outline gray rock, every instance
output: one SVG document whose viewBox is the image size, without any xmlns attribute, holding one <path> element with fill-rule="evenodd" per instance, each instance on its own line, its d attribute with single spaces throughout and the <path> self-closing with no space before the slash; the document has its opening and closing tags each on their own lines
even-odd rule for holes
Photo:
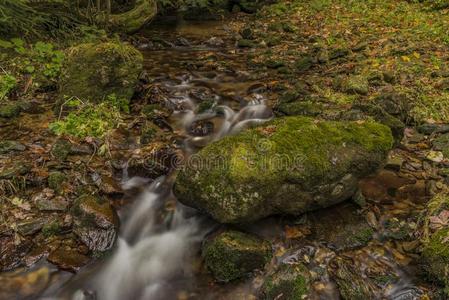
<svg viewBox="0 0 449 300">
<path fill-rule="evenodd" d="M 8 153 L 14 151 L 23 151 L 27 148 L 24 145 L 16 141 L 6 140 L 4 141 L 0 141 L 0 154 L 3 154 Z"/>
</svg>

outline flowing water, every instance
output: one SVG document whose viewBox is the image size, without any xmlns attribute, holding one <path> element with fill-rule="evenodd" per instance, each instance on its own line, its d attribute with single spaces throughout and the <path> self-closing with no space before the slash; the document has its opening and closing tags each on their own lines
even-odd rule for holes
<svg viewBox="0 0 449 300">
<path fill-rule="evenodd" d="M 110 258 L 90 270 L 83 272 L 63 289 L 60 296 L 78 300 L 95 298 L 101 300 L 140 299 L 175 299 L 183 289 L 189 289 L 194 283 L 193 264 L 201 243 L 207 233 L 217 226 L 212 221 L 177 202 L 172 192 L 175 173 L 159 178 L 148 184 L 129 209 L 120 212 L 121 227 L 115 250 Z M 267 100 L 263 94 L 238 89 L 252 84 L 251 80 L 243 80 L 244 74 L 227 74 L 218 72 L 202 71 L 186 72 L 180 71 L 180 65 L 216 50 L 201 45 L 193 46 L 153 51 L 149 50 L 144 51 L 148 72 L 157 79 L 153 81 L 162 89 L 170 91 L 168 101 L 174 108 L 170 123 L 184 138 L 182 149 L 186 158 L 209 143 L 220 139 L 227 135 L 235 134 L 250 126 L 268 121 L 274 116 L 266 104 Z M 199 100 L 192 93 L 200 94 L 206 91 L 214 103 L 213 108 L 197 114 Z M 131 189 L 147 181 L 140 178 L 127 178 L 126 172 L 121 186 L 126 189 Z M 175 208 L 167 214 L 166 207 L 167 203 L 175 203 Z M 229 104 L 230 98 L 240 99 L 237 103 Z M 177 68 L 178 73 L 171 73 L 171 68 Z M 164 72 L 159 68 L 164 65 Z M 227 51 L 221 47 L 220 51 Z"/>
</svg>

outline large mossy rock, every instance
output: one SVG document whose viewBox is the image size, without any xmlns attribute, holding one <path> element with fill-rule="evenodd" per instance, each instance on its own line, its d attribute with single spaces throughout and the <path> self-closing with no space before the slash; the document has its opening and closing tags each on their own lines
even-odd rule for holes
<svg viewBox="0 0 449 300">
<path fill-rule="evenodd" d="M 209 214 L 220 223 L 244 223 L 254 221 L 273 214 L 299 214 L 338 203 L 349 198 L 356 192 L 358 179 L 372 173 L 381 165 L 393 143 L 392 131 L 386 126 L 372 121 L 358 122 L 321 121 L 305 117 L 287 117 L 273 120 L 260 127 L 253 128 L 235 136 L 229 136 L 204 148 L 188 162 L 187 166 L 179 173 L 174 189 L 179 201 L 189 206 L 195 207 Z"/>
<path fill-rule="evenodd" d="M 203 245 L 202 253 L 206 265 L 213 275 L 217 280 L 226 282 L 243 277 L 254 270 L 262 268 L 270 259 L 272 255 L 271 247 L 270 243 L 250 234 L 230 230 L 223 232 L 209 240 Z"/>
<path fill-rule="evenodd" d="M 280 268 L 266 279 L 262 287 L 262 299 L 268 299 L 290 300 L 303 299 L 308 295 L 310 287 L 310 273 L 304 265 L 300 263 L 296 265 L 281 265 Z"/>
<path fill-rule="evenodd" d="M 437 195 L 428 203 L 426 212 L 424 216 L 424 234 L 422 240 L 423 245 L 422 258 L 422 264 L 425 271 L 430 279 L 443 285 L 446 296 L 449 296 L 449 227 L 448 223 L 449 217 L 449 194 L 445 193 L 442 193 Z"/>
<path fill-rule="evenodd" d="M 67 52 L 67 57 L 63 72 L 60 89 L 61 96 L 71 97 L 75 96 L 83 100 L 88 100 L 96 102 L 100 102 L 108 96 L 114 94 L 119 99 L 124 99 L 129 100 L 132 96 L 140 74 L 142 70 L 143 58 L 141 53 L 136 49 L 129 45 L 118 42 L 107 42 L 98 44 L 89 43 L 83 44 L 70 48 Z"/>
</svg>

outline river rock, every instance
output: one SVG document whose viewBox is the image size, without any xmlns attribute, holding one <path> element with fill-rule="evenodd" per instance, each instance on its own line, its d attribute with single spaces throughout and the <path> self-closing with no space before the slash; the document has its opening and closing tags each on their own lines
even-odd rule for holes
<svg viewBox="0 0 449 300">
<path fill-rule="evenodd" d="M 230 281 L 244 276 L 256 269 L 263 268 L 266 263 L 271 259 L 271 245 L 266 241 L 252 235 L 236 231 L 225 231 L 205 242 L 202 252 L 206 265 L 216 279 L 220 281 Z"/>
<path fill-rule="evenodd" d="M 58 248 L 50 253 L 47 259 L 50 262 L 56 265 L 61 269 L 73 272 L 77 271 L 89 261 L 88 257 L 80 253 L 75 250 L 71 249 Z"/>
<path fill-rule="evenodd" d="M 91 251 L 105 251 L 111 248 L 115 240 L 118 223 L 117 217 L 112 207 L 106 200 L 90 195 L 83 195 L 76 200 L 72 212 L 74 219 L 74 232 Z"/>
<path fill-rule="evenodd" d="M 0 272 L 6 271 L 15 268 L 21 264 L 22 259 L 30 250 L 33 244 L 30 240 L 26 239 L 21 241 L 17 244 L 17 239 L 13 236 L 0 236 Z M 4 286 L 2 285 L 2 289 L 3 291 Z M 0 299 L 4 299 L 1 296 Z"/>
<path fill-rule="evenodd" d="M 124 99 L 129 100 L 133 94 L 142 68 L 143 58 L 141 53 L 133 47 L 123 43 L 115 42 L 108 42 L 104 43 L 89 43 L 78 45 L 67 50 L 67 57 L 62 76 L 60 90 L 62 96 L 72 97 L 75 96 L 81 99 L 100 102 L 110 95 L 114 94 L 119 99 Z"/>
<path fill-rule="evenodd" d="M 449 242 L 448 238 L 449 234 L 449 227 L 448 223 L 449 217 L 449 195 L 446 193 L 442 193 L 437 195 L 428 203 L 426 212 L 423 214 L 424 222 L 424 233 L 421 241 L 423 245 L 422 258 L 421 262 L 424 270 L 428 275 L 430 279 L 440 283 L 444 286 L 446 291 L 449 291 Z"/>
<path fill-rule="evenodd" d="M 303 264 L 300 263 L 296 265 L 290 265 L 284 264 L 280 266 L 280 268 L 266 279 L 262 287 L 262 291 L 263 299 L 276 299 L 289 300 L 304 299 L 307 295 L 309 291 L 310 274 L 307 269 Z"/>
<path fill-rule="evenodd" d="M 385 159 L 393 141 L 391 131 L 388 127 L 372 121 L 357 122 L 339 121 L 320 121 L 305 117 L 287 117 L 276 119 L 259 127 L 250 129 L 237 135 L 227 137 L 204 148 L 191 159 L 178 175 L 174 190 L 180 202 L 205 212 L 221 223 L 245 223 L 254 221 L 273 214 L 299 214 L 338 203 L 350 198 L 357 190 L 358 179 L 364 177 L 378 169 Z"/>
</svg>

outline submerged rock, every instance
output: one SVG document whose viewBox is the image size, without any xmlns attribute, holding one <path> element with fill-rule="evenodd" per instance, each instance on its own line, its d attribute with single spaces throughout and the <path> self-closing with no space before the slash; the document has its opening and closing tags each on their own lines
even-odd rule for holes
<svg viewBox="0 0 449 300">
<path fill-rule="evenodd" d="M 376 122 L 348 122 L 320 121 L 305 117 L 288 117 L 276 119 L 260 127 L 251 129 L 234 136 L 229 136 L 202 149 L 178 175 L 174 190 L 179 200 L 186 205 L 195 207 L 207 213 L 221 223 L 242 223 L 254 221 L 273 214 L 299 214 L 338 203 L 349 198 L 356 192 L 358 179 L 372 173 L 381 165 L 393 143 L 393 139 L 389 128 Z"/>
<path fill-rule="evenodd" d="M 449 293 L 449 227 L 448 223 L 449 217 L 449 195 L 442 193 L 437 195 L 428 203 L 426 212 L 424 215 L 424 234 L 422 240 L 423 245 L 422 260 L 423 268 L 431 280 L 441 283 L 445 288 L 446 297 Z"/>
<path fill-rule="evenodd" d="M 263 299 L 275 299 L 290 300 L 303 299 L 308 294 L 310 286 L 309 287 L 310 276 L 306 267 L 302 263 L 297 265 L 283 265 L 273 274 L 266 279 L 262 287 L 262 291 Z"/>
<path fill-rule="evenodd" d="M 269 243 L 255 236 L 236 231 L 226 231 L 205 242 L 202 250 L 202 254 L 205 260 L 205 264 L 217 280 L 226 282 L 240 278 L 246 275 L 256 269 L 263 268 L 266 263 L 271 259 L 271 247 Z"/>
<path fill-rule="evenodd" d="M 72 209 L 72 213 L 74 217 L 74 232 L 91 251 L 105 251 L 111 248 L 116 238 L 116 230 L 118 225 L 117 218 L 113 209 L 107 201 L 91 195 L 84 195 L 77 199 Z"/>
<path fill-rule="evenodd" d="M 107 42 L 98 44 L 88 43 L 76 46 L 68 50 L 67 61 L 64 67 L 63 75 L 60 88 L 61 96 L 71 97 L 75 96 L 81 99 L 99 102 L 103 101 L 106 97 L 113 94 L 119 99 L 129 100 L 133 94 L 135 86 L 142 69 L 143 58 L 141 53 L 131 46 L 117 42 Z"/>
</svg>

